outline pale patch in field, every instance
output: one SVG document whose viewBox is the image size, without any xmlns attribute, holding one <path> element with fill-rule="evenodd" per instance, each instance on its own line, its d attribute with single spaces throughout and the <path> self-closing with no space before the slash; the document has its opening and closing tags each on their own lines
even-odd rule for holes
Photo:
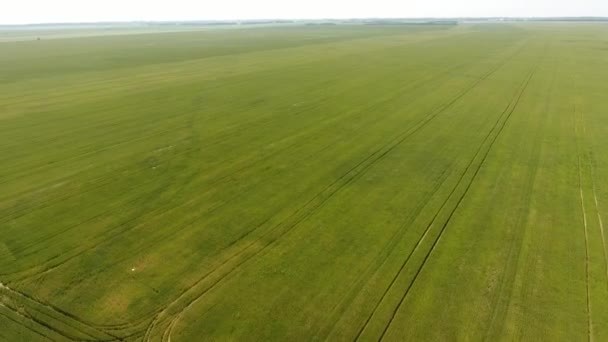
<svg viewBox="0 0 608 342">
<path fill-rule="evenodd" d="M 14 261 L 17 259 L 16 258 L 11 251 L 8 246 L 4 243 L 0 243 L 0 258 L 4 260 L 9 260 Z M 0 282 L 0 288 L 2 288 L 2 284 Z"/>
<path fill-rule="evenodd" d="M 173 145 L 169 145 L 161 148 L 159 148 L 154 151 L 155 153 L 159 153 L 170 150 L 173 148 Z"/>
<path fill-rule="evenodd" d="M 51 185 L 43 187 L 37 189 L 32 191 L 31 194 L 37 194 L 50 190 L 56 189 L 67 184 L 67 181 L 62 181 Z"/>
<path fill-rule="evenodd" d="M 28 196 L 35 196 L 42 195 L 49 191 L 54 190 L 63 186 L 64 186 L 70 182 L 66 181 L 62 181 L 53 184 L 36 188 L 32 189 L 21 194 L 14 198 L 12 200 L 24 198 Z M 0 202 L 0 206 L 4 206 L 10 202 L 7 200 L 5 201 Z"/>
<path fill-rule="evenodd" d="M 121 314 L 127 312 L 128 308 L 132 301 L 137 291 L 132 285 L 130 286 L 120 286 L 116 288 L 111 291 L 102 299 L 101 303 L 100 308 L 107 313 L 112 315 Z"/>
</svg>

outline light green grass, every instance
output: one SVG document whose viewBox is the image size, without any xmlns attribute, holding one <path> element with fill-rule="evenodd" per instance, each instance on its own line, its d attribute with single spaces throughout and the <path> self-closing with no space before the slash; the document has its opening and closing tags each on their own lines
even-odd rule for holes
<svg viewBox="0 0 608 342">
<path fill-rule="evenodd" d="M 190 341 L 199 340 L 503 340 L 600 341 L 608 339 L 608 173 L 607 132 L 608 27 L 597 24 L 524 24 L 444 25 L 283 27 L 105 36 L 0 43 L 0 230 L 0 340 L 68 340 Z"/>
</svg>

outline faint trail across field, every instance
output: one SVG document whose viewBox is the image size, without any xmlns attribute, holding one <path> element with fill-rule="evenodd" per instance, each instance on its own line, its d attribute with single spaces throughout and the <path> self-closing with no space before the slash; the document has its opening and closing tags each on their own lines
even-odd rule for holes
<svg viewBox="0 0 608 342">
<path fill-rule="evenodd" d="M 480 161 L 474 170 L 472 175 L 464 190 L 458 199 L 443 225 L 442 225 L 438 234 L 417 270 L 407 288 L 401 297 L 400 301 L 394 309 L 378 340 L 383 340 L 397 313 L 410 292 L 418 277 L 443 234 L 451 219 L 459 207 L 472 185 L 489 154 L 494 144 L 502 132 L 506 124 L 518 105 L 524 93 L 538 66 L 537 64 L 526 77 L 523 82 L 518 93 L 507 106 L 478 149 L 475 155 L 463 173 L 459 181 L 454 188 L 453 192 L 448 197 L 444 203 L 445 205 L 449 199 L 460 184 L 464 176 L 471 167 L 478 155 L 482 156 Z M 420 245 L 426 235 L 429 231 L 437 216 L 435 216 L 427 228 L 421 239 L 412 252 L 412 255 Z M 482 152 L 484 145 L 486 141 L 490 141 L 484 153 Z M 409 256 L 402 268 L 405 268 L 405 264 L 409 261 Z M 491 138 L 493 131 L 496 131 L 495 135 Z M 442 211 L 443 206 L 439 210 L 437 215 Z"/>
<path fill-rule="evenodd" d="M 473 158 L 460 176 L 458 180 L 453 188 L 433 217 L 414 247 L 405 259 L 397 273 L 393 276 L 388 286 L 383 293 L 366 319 L 364 323 L 360 328 L 357 333 L 355 340 L 359 340 L 362 334 L 366 328 L 379 307 L 393 286 L 408 263 L 413 254 L 416 252 L 428 234 L 435 221 L 447 203 L 461 183 L 464 177 L 477 156 L 485 140 L 485 138 Z M 478 80 L 474 85 L 475 86 L 492 75 L 495 72 L 513 58 L 511 55 L 510 57 L 501 62 L 497 67 L 491 70 L 483 77 Z M 500 121 L 500 115 L 498 120 Z M 493 127 L 490 132 L 494 129 Z"/>
<path fill-rule="evenodd" d="M 588 225 L 583 187 L 583 177 L 582 170 L 583 168 L 581 155 L 582 153 L 581 140 L 583 139 L 581 135 L 580 129 L 578 126 L 582 124 L 583 120 L 582 113 L 579 118 L 576 105 L 574 107 L 574 129 L 577 149 L 578 175 L 580 202 L 581 209 L 585 247 L 585 255 L 586 299 L 586 307 L 588 327 L 587 332 L 588 341 L 593 341 L 593 331 L 592 306 L 590 296 L 590 285 L 589 254 L 589 238 Z"/>
</svg>

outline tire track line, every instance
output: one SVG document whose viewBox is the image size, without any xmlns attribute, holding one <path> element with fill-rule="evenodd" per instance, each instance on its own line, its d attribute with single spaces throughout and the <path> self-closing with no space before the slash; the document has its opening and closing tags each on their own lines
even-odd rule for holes
<svg viewBox="0 0 608 342">
<path fill-rule="evenodd" d="M 456 190 L 462 181 L 467 172 L 482 148 L 483 144 L 499 122 L 502 115 L 502 113 L 498 120 L 484 139 L 471 161 L 460 176 L 456 184 L 434 215 L 421 236 L 412 250 L 408 255 L 398 271 L 392 279 L 387 288 L 383 293 L 380 299 L 376 304 L 355 337 L 355 341 L 359 340 L 363 332 L 368 325 L 378 308 L 402 272 L 412 256 L 422 243 L 425 238 L 428 234 L 433 224 Z M 489 73 L 485 78 L 492 74 L 509 61 L 505 60 L 499 67 Z"/>
<path fill-rule="evenodd" d="M 592 151 L 588 153 L 589 162 L 589 166 L 591 171 L 592 191 L 598 223 L 599 224 L 602 243 L 604 260 L 605 264 L 606 280 L 608 286 L 608 252 L 606 247 L 606 243 L 605 232 L 602 218 L 599 203 L 597 196 L 596 183 L 595 178 L 595 162 Z M 581 123 L 583 126 L 583 132 L 586 136 L 586 128 L 584 116 L 584 112 L 581 112 Z"/>
<path fill-rule="evenodd" d="M 595 182 L 592 175 L 593 183 L 593 193 L 598 222 L 599 223 L 602 242 L 603 248 L 603 252 L 605 264 L 606 273 L 607 285 L 608 283 L 608 253 L 606 250 L 606 241 L 603 222 L 602 219 L 600 212 L 597 196 L 595 186 Z"/>
<path fill-rule="evenodd" d="M 591 311 L 590 296 L 589 273 L 589 249 L 587 219 L 585 211 L 583 190 L 582 187 L 581 165 L 580 156 L 579 157 L 578 165 L 579 171 L 579 183 L 580 201 L 582 213 L 583 225 L 584 230 L 585 250 L 585 262 L 586 284 L 586 307 L 588 326 L 587 333 L 588 337 L 588 341 L 592 341 L 592 326 Z"/>
<path fill-rule="evenodd" d="M 428 203 L 438 192 L 447 179 L 447 174 L 450 168 L 446 168 L 440 175 L 440 180 L 433 188 L 432 192 L 424 198 L 411 216 L 406 219 L 396 230 L 392 235 L 384 249 L 380 251 L 379 256 L 370 263 L 363 273 L 363 275 L 348 291 L 346 298 L 332 308 L 333 316 L 328 325 L 330 325 L 329 331 L 325 333 L 322 339 L 326 340 L 333 330 L 335 324 L 339 319 L 336 312 L 340 306 L 344 306 L 348 307 L 361 289 L 368 283 L 371 278 L 377 274 L 379 270 L 387 261 L 395 249 L 399 242 L 401 242 L 405 233 L 405 229 L 418 218 Z"/>
<path fill-rule="evenodd" d="M 97 338 L 76 325 L 81 325 L 90 329 L 100 334 L 109 336 L 113 339 L 106 340 L 109 341 L 119 340 L 121 338 L 106 331 L 104 331 L 73 315 L 58 308 L 51 304 L 44 303 L 24 293 L 11 288 L 1 283 L 0 284 L 0 290 L 13 295 L 23 300 L 22 304 L 25 305 L 31 302 L 52 312 L 57 314 L 62 318 L 51 316 L 47 313 L 42 312 L 41 310 L 30 305 L 30 309 L 37 311 L 42 314 L 60 322 L 73 329 L 81 332 L 94 338 Z M 28 318 L 38 324 L 44 326 L 53 331 L 65 337 L 73 337 L 71 336 L 66 336 L 65 332 L 63 332 L 36 318 L 30 315 L 27 315 Z M 0 305 L 17 313 L 17 314 L 21 314 L 20 312 L 13 308 L 0 302 Z"/>
<path fill-rule="evenodd" d="M 3 307 L 8 309 L 25 320 L 29 321 L 36 325 L 43 327 L 48 330 L 53 332 L 58 335 L 69 340 L 73 341 L 96 342 L 103 342 L 118 341 L 118 338 L 112 339 L 99 339 L 94 336 L 84 333 L 93 338 L 82 338 L 67 332 L 55 327 L 48 323 L 32 315 L 24 310 L 19 310 L 8 305 L 0 304 Z M 38 333 L 35 329 L 27 326 L 20 321 L 19 324 L 30 331 Z"/>
<path fill-rule="evenodd" d="M 591 307 L 590 301 L 589 268 L 589 258 L 588 235 L 587 218 L 585 212 L 583 190 L 579 180 L 580 199 L 581 203 L 581 208 L 583 215 L 584 236 L 585 240 L 585 262 L 586 284 L 586 296 L 588 328 L 587 332 L 588 336 L 588 341 L 593 341 L 592 334 L 593 334 L 592 330 Z M 580 180 L 580 174 L 579 177 Z"/>
<path fill-rule="evenodd" d="M 0 312 L 0 316 L 1 316 L 17 324 L 34 333 L 51 341 L 57 341 L 57 340 L 45 334 L 25 325 L 24 323 L 19 321 L 14 318 L 11 317 L 4 313 Z M 11 309 L 4 305 L 5 304 L 0 303 L 0 307 L 6 308 L 8 310 L 12 312 L 16 315 L 24 319 L 29 321 L 29 318 L 25 317 L 20 313 Z"/>
<path fill-rule="evenodd" d="M 526 234 L 526 230 L 519 230 L 514 233 L 509 245 L 508 252 L 505 259 L 506 263 L 498 281 L 500 285 L 497 289 L 497 293 L 492 300 L 491 305 L 492 308 L 490 318 L 485 330 L 483 340 L 486 341 L 492 341 L 490 335 L 494 329 L 502 329 L 504 324 L 504 316 L 507 313 L 501 314 L 499 308 L 501 299 L 506 296 L 506 302 L 510 304 L 512 295 L 514 278 L 518 272 L 517 261 L 522 251 L 522 244 Z M 533 152 L 527 161 L 528 165 L 531 165 L 528 181 L 526 184 L 526 189 L 532 189 L 538 177 L 538 161 L 542 152 L 543 148 L 540 144 L 535 144 L 533 148 Z M 549 94 L 545 101 L 543 109 L 544 114 L 539 125 L 540 128 L 546 124 L 550 110 L 549 105 L 549 101 L 554 97 L 556 78 L 558 69 L 554 67 L 549 90 Z M 532 192 L 528 192 L 523 195 L 518 203 L 525 203 L 524 208 L 530 207 Z M 523 227 L 529 219 L 528 214 L 519 213 L 516 226 Z M 539 128 L 535 133 L 534 140 L 539 140 L 545 135 Z M 510 272 L 513 276 L 509 277 Z"/>
<path fill-rule="evenodd" d="M 470 189 L 479 172 L 487 158 L 494 144 L 502 132 L 512 114 L 517 107 L 528 85 L 536 70 L 536 65 L 527 77 L 526 77 L 519 93 L 513 101 L 509 103 L 502 115 L 499 118 L 494 127 L 484 141 L 476 154 L 480 153 L 483 148 L 484 143 L 490 138 L 492 131 L 498 126 L 497 131 L 483 155 L 479 164 L 474 171 L 471 179 L 448 216 L 446 221 L 442 226 L 430 249 L 426 254 L 422 262 L 416 271 L 412 280 L 400 300 L 398 304 L 392 312 L 391 316 L 382 333 L 378 340 L 379 341 L 383 340 L 398 311 L 410 292 L 418 277 L 443 234 L 446 228 L 449 224 L 452 218 Z M 476 158 L 475 156 L 469 165 L 471 166 Z M 506 118 L 500 122 L 506 112 Z M 415 249 L 421 244 L 421 240 Z"/>
<path fill-rule="evenodd" d="M 578 172 L 578 177 L 580 201 L 582 216 L 585 247 L 585 269 L 586 291 L 586 298 L 587 328 L 587 339 L 589 342 L 593 341 L 593 326 L 590 295 L 590 281 L 589 258 L 589 249 L 588 224 L 584 200 L 582 168 L 581 151 L 581 140 L 577 115 L 577 108 L 574 104 L 574 130 L 577 150 Z M 582 114 L 580 119 L 582 122 Z"/>
</svg>

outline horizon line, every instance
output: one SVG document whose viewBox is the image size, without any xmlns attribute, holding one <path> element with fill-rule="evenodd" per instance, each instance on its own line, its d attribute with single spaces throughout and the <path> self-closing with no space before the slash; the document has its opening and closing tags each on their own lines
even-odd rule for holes
<svg viewBox="0 0 608 342">
<path fill-rule="evenodd" d="M 368 17 L 351 17 L 339 18 L 335 17 L 317 18 L 295 18 L 281 18 L 277 17 L 259 18 L 255 19 L 251 18 L 247 19 L 240 18 L 228 19 L 168 19 L 158 20 L 154 19 L 150 20 L 105 20 L 97 21 L 43 22 L 35 22 L 6 24 L 0 23 L 0 27 L 15 26 L 33 26 L 56 25 L 77 25 L 122 24 L 139 24 L 170 23 L 211 23 L 234 22 L 286 21 L 337 21 L 360 20 L 473 20 L 477 19 L 481 20 L 496 19 L 526 19 L 530 20 L 539 19 L 562 19 L 597 20 L 599 19 L 608 20 L 608 16 L 449 16 L 401 17 L 389 17 L 372 16 Z"/>
</svg>

